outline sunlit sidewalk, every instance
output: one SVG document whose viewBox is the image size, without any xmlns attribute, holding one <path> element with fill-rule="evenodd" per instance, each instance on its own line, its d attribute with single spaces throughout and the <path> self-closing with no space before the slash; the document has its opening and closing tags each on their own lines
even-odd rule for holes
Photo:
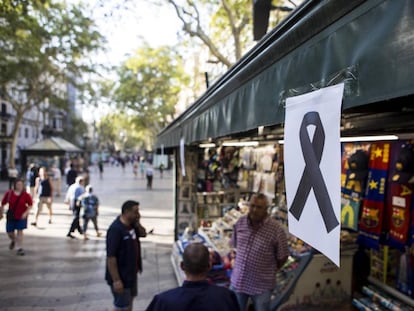
<svg viewBox="0 0 414 311">
<path fill-rule="evenodd" d="M 109 288 L 104 281 L 105 259 L 105 241 L 106 229 L 120 211 L 121 204 L 128 199 L 141 201 L 142 224 L 149 230 L 153 228 L 155 232 L 142 240 L 144 272 L 139 277 L 139 293 L 134 302 L 134 310 L 144 310 L 154 295 L 161 291 L 177 286 L 175 276 L 170 262 L 171 246 L 173 241 L 172 180 L 167 171 L 163 179 L 154 178 L 154 190 L 147 192 L 144 180 L 134 178 L 132 170 L 127 167 L 124 173 L 119 167 L 106 167 L 102 181 L 92 169 L 91 182 L 101 202 L 99 221 L 102 237 L 96 237 L 92 224 L 88 225 L 89 241 L 84 241 L 82 236 L 76 233 L 76 239 L 69 239 L 66 235 L 72 219 L 71 213 L 61 197 L 55 199 L 53 222 L 49 225 L 46 207 L 39 219 L 37 227 L 31 226 L 25 231 L 24 248 L 26 252 L 25 256 L 16 256 L 15 250 L 9 250 L 9 241 L 5 231 L 5 220 L 0 221 L 0 310 L 5 311 L 44 310 L 51 311 L 88 310 L 97 311 L 112 310 L 112 298 Z M 0 182 L 0 190 L 4 193 L 8 186 L 7 182 Z M 29 222 L 34 218 L 32 210 Z"/>
</svg>

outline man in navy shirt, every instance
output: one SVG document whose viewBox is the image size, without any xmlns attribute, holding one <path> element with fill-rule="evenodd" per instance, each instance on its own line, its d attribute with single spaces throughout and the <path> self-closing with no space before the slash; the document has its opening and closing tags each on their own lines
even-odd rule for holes
<svg viewBox="0 0 414 311">
<path fill-rule="evenodd" d="M 114 311 L 119 311 L 123 310 L 128 311 L 132 311 L 133 299 L 137 294 L 137 273 L 142 271 L 142 263 L 139 237 L 146 237 L 145 229 L 139 223 L 140 216 L 139 211 L 139 202 L 128 200 L 122 206 L 122 211 L 120 216 L 116 218 L 107 231 L 106 245 L 107 257 L 107 264 L 105 278 L 111 289 L 114 299 Z"/>
<path fill-rule="evenodd" d="M 182 286 L 166 291 L 155 296 L 146 310 L 149 311 L 169 311 L 173 310 L 188 311 L 239 311 L 237 300 L 235 294 L 227 288 L 211 285 L 207 282 L 207 273 L 211 268 L 209 252 L 206 246 L 200 243 L 191 243 L 185 249 L 183 255 L 183 260 L 181 263 L 181 269 L 185 272 L 186 278 Z"/>
</svg>

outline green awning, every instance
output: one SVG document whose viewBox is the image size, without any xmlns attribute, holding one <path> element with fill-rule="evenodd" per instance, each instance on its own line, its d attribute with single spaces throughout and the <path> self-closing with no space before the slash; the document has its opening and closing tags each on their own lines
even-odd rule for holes
<svg viewBox="0 0 414 311">
<path fill-rule="evenodd" d="M 50 137 L 26 147 L 23 152 L 29 153 L 27 152 L 32 153 L 36 151 L 47 152 L 80 152 L 84 151 L 73 144 L 59 137 Z"/>
<path fill-rule="evenodd" d="M 414 69 L 414 0 L 336 0 L 334 1 L 306 1 L 283 22 L 266 36 L 202 96 L 158 135 L 156 144 L 167 148 L 178 146 L 181 138 L 188 144 L 231 135 L 255 129 L 261 126 L 272 126 L 284 123 L 284 103 L 286 98 L 340 82 L 345 82 L 343 110 L 403 96 L 414 94 L 414 80 L 412 76 Z"/>
</svg>

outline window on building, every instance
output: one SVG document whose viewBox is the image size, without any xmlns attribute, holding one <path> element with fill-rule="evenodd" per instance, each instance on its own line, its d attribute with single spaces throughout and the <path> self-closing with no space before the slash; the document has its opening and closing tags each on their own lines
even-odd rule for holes
<svg viewBox="0 0 414 311">
<path fill-rule="evenodd" d="M 24 137 L 27 138 L 29 137 L 29 129 L 27 128 L 25 128 L 24 133 L 25 133 Z"/>
<path fill-rule="evenodd" d="M 52 128 L 58 130 L 62 130 L 63 126 L 63 120 L 58 116 L 59 117 L 54 117 L 52 120 Z"/>
<path fill-rule="evenodd" d="M 1 126 L 1 135 L 7 135 L 7 125 L 6 123 L 2 123 Z"/>
</svg>

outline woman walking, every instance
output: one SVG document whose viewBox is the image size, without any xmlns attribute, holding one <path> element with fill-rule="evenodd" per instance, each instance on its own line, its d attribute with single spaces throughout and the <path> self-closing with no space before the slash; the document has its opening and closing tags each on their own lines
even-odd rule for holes
<svg viewBox="0 0 414 311">
<path fill-rule="evenodd" d="M 14 188 L 7 191 L 3 196 L 0 208 L 0 220 L 3 218 L 4 206 L 8 205 L 6 225 L 6 231 L 11 241 L 8 249 L 13 250 L 17 244 L 17 255 L 22 256 L 25 254 L 22 246 L 23 242 L 23 230 L 27 228 L 27 218 L 33 203 L 30 194 L 26 192 L 24 183 L 22 179 L 16 179 Z"/>
<path fill-rule="evenodd" d="M 42 210 L 44 203 L 47 206 L 49 215 L 49 224 L 53 223 L 52 222 L 52 218 L 53 212 L 52 213 L 53 192 L 53 188 L 52 183 L 49 178 L 47 171 L 45 167 L 41 167 L 39 170 L 39 175 L 36 179 L 34 192 L 37 197 L 37 209 L 35 217 L 35 221 L 30 225 L 37 226 L 38 218 Z"/>
</svg>

